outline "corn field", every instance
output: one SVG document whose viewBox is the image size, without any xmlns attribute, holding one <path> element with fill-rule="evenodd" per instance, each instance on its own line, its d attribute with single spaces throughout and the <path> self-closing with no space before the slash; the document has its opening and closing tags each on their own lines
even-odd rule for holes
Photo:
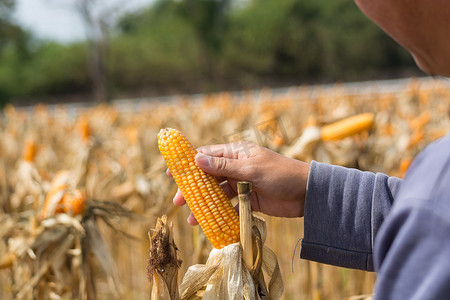
<svg viewBox="0 0 450 300">
<path fill-rule="evenodd" d="M 176 207 L 171 203 L 177 188 L 172 178 L 167 177 L 165 164 L 158 150 L 156 135 L 161 128 L 169 127 L 181 130 L 195 146 L 247 140 L 289 156 L 307 161 L 315 160 L 403 177 L 411 160 L 427 145 L 450 130 L 450 84 L 446 80 L 411 79 L 396 90 L 389 90 L 367 83 L 367 88 L 355 91 L 340 83 L 330 87 L 302 86 L 275 93 L 269 89 L 258 92 L 249 91 L 238 94 L 224 93 L 192 97 L 180 96 L 168 101 L 141 101 L 129 110 L 114 104 L 89 107 L 71 108 L 63 104 L 55 106 L 37 105 L 27 110 L 11 106 L 5 107 L 0 123 L 0 299 L 150 299 L 151 284 L 147 280 L 146 267 L 149 245 L 147 233 L 161 215 L 166 214 L 173 225 L 174 238 L 183 262 L 179 274 L 183 275 L 189 266 L 205 262 L 212 247 L 199 227 L 191 227 L 186 222 L 189 212 L 187 207 Z M 283 299 L 343 299 L 372 292 L 376 274 L 324 265 L 299 259 L 300 241 L 303 234 L 303 220 L 278 218 L 261 215 L 267 222 L 267 244 L 277 255 L 285 288 Z M 371 129 L 338 140 L 316 140 L 305 147 L 298 147 L 300 139 L 307 128 L 324 126 L 333 122 L 362 113 L 374 114 L 374 122 Z M 54 191 L 55 181 L 61 180 L 61 174 L 66 174 L 64 192 L 71 191 L 72 198 L 60 198 L 77 201 L 77 190 L 81 190 L 86 204 L 81 215 L 73 208 L 55 206 L 49 216 L 43 209 Z"/>
</svg>

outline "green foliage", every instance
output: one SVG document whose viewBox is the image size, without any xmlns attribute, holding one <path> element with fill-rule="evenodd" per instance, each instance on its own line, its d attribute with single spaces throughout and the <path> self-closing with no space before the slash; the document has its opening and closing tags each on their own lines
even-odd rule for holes
<svg viewBox="0 0 450 300">
<path fill-rule="evenodd" d="M 113 59 L 114 65 L 112 71 L 115 77 L 115 86 L 121 86 L 146 85 L 153 88 L 167 88 L 170 84 L 177 90 L 193 91 L 193 87 L 199 88 L 210 85 L 215 73 L 215 59 L 220 55 L 220 51 L 226 26 L 226 18 L 230 0 L 196 0 L 184 1 L 162 0 L 157 2 L 151 8 L 138 14 L 127 14 L 118 24 L 119 34 L 113 42 Z M 125 59 L 128 63 L 117 65 L 118 56 Z M 131 44 L 136 45 L 136 48 L 128 49 Z M 137 54 L 139 61 L 134 61 Z"/>
<path fill-rule="evenodd" d="M 40 94 L 61 94 L 68 90 L 76 91 L 77 90 L 85 90 L 89 83 L 86 70 L 86 46 L 83 44 L 75 44 L 67 46 L 52 42 L 43 44 L 34 54 L 33 58 L 25 69 L 24 74 L 29 83 L 29 92 L 34 91 Z"/>
<path fill-rule="evenodd" d="M 89 89 L 89 81 L 86 74 L 86 51 L 83 44 L 76 44 L 67 46 L 52 42 L 40 42 L 34 41 L 30 33 L 22 29 L 19 25 L 15 24 L 12 17 L 15 0 L 0 0 L 0 106 L 4 105 L 10 98 L 28 98 L 45 95 L 55 95 L 73 93 L 78 90 L 85 91 Z"/>
<path fill-rule="evenodd" d="M 237 7 L 232 0 L 158 0 L 153 6 L 135 13 L 128 13 L 120 19 L 110 39 L 106 58 L 107 76 L 113 95 L 135 94 L 140 91 L 158 93 L 170 91 L 185 92 L 198 92 L 230 88 L 244 88 L 274 82 L 281 83 L 285 82 L 354 80 L 375 75 L 391 69 L 409 67 L 413 65 L 411 57 L 359 11 L 352 0 L 249 0 Z M 6 99 L 87 92 L 92 88 L 87 69 L 87 47 L 85 43 L 66 45 L 49 42 L 36 42 L 29 34 L 10 21 L 14 0 L 0 0 L 0 24 L 9 24 L 0 28 L 0 102 Z"/>
<path fill-rule="evenodd" d="M 135 18 L 126 19 L 122 20 L 120 27 L 123 33 L 116 36 L 112 41 L 109 62 L 110 72 L 116 88 L 129 89 L 148 87 L 159 89 L 170 86 L 186 87 L 193 81 L 199 80 L 200 73 L 199 66 L 200 53 L 199 48 L 199 42 L 192 26 L 184 19 L 177 16 L 176 7 L 172 6 L 148 11 Z"/>
<path fill-rule="evenodd" d="M 20 54 L 15 47 L 11 46 L 6 48 L 0 59 L 0 96 L 6 97 L 23 98 L 29 98 L 30 96 L 59 95 L 77 92 L 87 91 L 89 87 L 89 81 L 86 69 L 86 52 L 84 44 L 77 44 L 66 46 L 52 42 L 48 42 L 40 45 L 35 45 L 36 50 L 31 52 L 26 56 Z"/>
<path fill-rule="evenodd" d="M 0 53 L 5 46 L 10 42 L 15 40 L 15 35 L 17 32 L 18 27 L 14 25 L 12 20 L 12 16 L 15 4 L 15 1 L 11 0 L 0 0 Z"/>
<path fill-rule="evenodd" d="M 412 61 L 408 53 L 399 46 L 384 33 L 373 23 L 363 15 L 352 1 L 344 0 L 335 0 L 324 6 L 323 26 L 326 32 L 326 51 L 323 62 L 330 77 L 334 79 L 340 78 L 345 79 L 357 78 L 362 74 L 372 73 L 382 68 L 389 67 L 390 64 L 404 65 Z"/>
<path fill-rule="evenodd" d="M 12 15 L 15 5 L 15 1 L 13 0 L 0 0 L 0 28 L 2 29 L 6 26 L 11 24 L 12 22 Z"/>
<path fill-rule="evenodd" d="M 344 79 L 354 80 L 362 74 L 366 75 L 391 63 L 399 65 L 405 65 L 411 62 L 408 55 L 360 12 L 352 1 L 346 0 L 335 0 L 331 1 L 321 0 L 312 1 L 302 0 L 261 0 L 252 2 L 245 9 L 237 11 L 230 17 L 230 27 L 225 37 L 223 59 L 223 65 L 246 74 L 251 74 L 256 80 L 261 76 L 319 79 L 335 80 Z M 394 56 L 398 61 L 391 61 Z"/>
</svg>

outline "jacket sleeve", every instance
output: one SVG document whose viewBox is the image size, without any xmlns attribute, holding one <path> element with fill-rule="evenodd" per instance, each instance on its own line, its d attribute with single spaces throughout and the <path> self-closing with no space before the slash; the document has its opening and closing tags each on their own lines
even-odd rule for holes
<svg viewBox="0 0 450 300">
<path fill-rule="evenodd" d="M 304 225 L 304 234 L 300 256 L 305 259 L 343 267 L 373 271 L 373 248 L 375 237 L 385 217 L 388 213 L 403 180 L 395 177 L 389 177 L 385 174 L 366 172 L 312 161 L 310 169 L 305 202 Z"/>
<path fill-rule="evenodd" d="M 374 265 L 377 272 L 377 282 L 375 288 L 375 299 L 385 300 L 398 299 L 420 300 L 425 299 L 449 299 L 450 291 L 450 217 L 450 134 L 448 136 L 433 143 L 420 153 L 408 170 L 404 183 L 389 214 L 386 218 L 379 232 L 375 245 Z"/>
<path fill-rule="evenodd" d="M 450 294 L 450 261 L 449 257 L 450 241 L 449 235 L 450 231 L 450 222 L 448 216 L 448 207 L 442 206 L 435 207 L 427 201 L 420 202 L 410 198 L 411 203 L 395 209 L 388 217 L 380 232 L 375 249 L 376 256 L 374 256 L 375 266 L 378 275 L 375 289 L 376 299 L 384 300 L 397 299 L 448 299 Z"/>
</svg>

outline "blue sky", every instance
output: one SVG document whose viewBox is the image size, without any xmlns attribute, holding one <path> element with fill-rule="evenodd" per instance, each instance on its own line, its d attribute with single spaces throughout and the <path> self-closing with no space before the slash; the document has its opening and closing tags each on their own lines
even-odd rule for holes
<svg viewBox="0 0 450 300">
<path fill-rule="evenodd" d="M 62 42 L 69 42 L 85 38 L 85 29 L 81 18 L 74 7 L 75 0 L 16 0 L 17 4 L 15 18 L 24 27 L 30 30 L 40 38 L 56 40 Z M 121 0 L 120 3 L 126 3 L 126 9 L 131 10 L 147 5 L 153 0 L 129 0 L 127 1 Z M 115 1 L 111 0 L 101 1 L 97 0 L 100 9 L 106 5 L 101 3 L 108 3 L 108 5 Z"/>
</svg>

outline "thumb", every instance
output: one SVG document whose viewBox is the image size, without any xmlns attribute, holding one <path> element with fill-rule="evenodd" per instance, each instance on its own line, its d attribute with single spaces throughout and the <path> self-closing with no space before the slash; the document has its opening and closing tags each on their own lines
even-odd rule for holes
<svg viewBox="0 0 450 300">
<path fill-rule="evenodd" d="M 207 155 L 203 153 L 197 153 L 195 157 L 196 164 L 207 173 L 214 176 L 218 176 L 229 177 L 237 179 L 243 179 L 242 176 L 242 160 L 226 158 L 224 157 L 216 157 Z"/>
</svg>

